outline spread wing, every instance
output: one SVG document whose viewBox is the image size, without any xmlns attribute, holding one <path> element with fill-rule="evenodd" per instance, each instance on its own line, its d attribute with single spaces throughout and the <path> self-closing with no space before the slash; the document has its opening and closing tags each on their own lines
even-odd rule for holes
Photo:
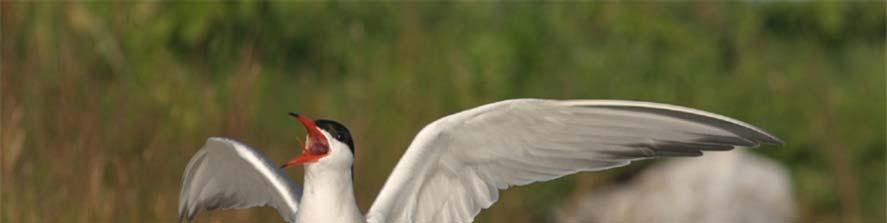
<svg viewBox="0 0 887 223">
<path fill-rule="evenodd" d="M 185 169 L 179 201 L 179 222 L 184 218 L 191 221 L 200 210 L 207 210 L 254 207 L 259 206 L 270 206 L 275 208 L 284 220 L 293 223 L 301 195 L 301 188 L 295 185 L 292 180 L 276 167 L 260 153 L 234 140 L 223 138 L 209 138 L 206 143 L 192 158 Z"/>
<path fill-rule="evenodd" d="M 550 180 L 581 171 L 594 171 L 627 165 L 634 160 L 667 156 L 698 156 L 707 150 L 728 150 L 738 147 L 757 147 L 760 143 L 781 144 L 780 140 L 753 126 L 724 116 L 684 107 L 646 102 L 607 100 L 565 100 L 516 99 L 486 105 L 444 117 L 423 128 L 413 141 L 393 171 L 367 215 L 369 222 L 382 223 L 387 222 L 396 223 L 419 222 L 428 223 L 471 222 L 481 209 L 490 207 L 498 198 L 498 191 L 512 186 Z"/>
</svg>

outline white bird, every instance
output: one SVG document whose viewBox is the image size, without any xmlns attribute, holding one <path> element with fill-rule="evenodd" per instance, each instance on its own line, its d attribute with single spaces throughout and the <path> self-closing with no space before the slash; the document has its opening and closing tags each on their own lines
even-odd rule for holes
<svg viewBox="0 0 887 223">
<path fill-rule="evenodd" d="M 751 125 L 724 116 L 685 107 L 647 102 L 612 100 L 567 100 L 515 99 L 488 104 L 444 117 L 425 126 L 416 136 L 394 169 L 366 215 L 360 213 L 353 193 L 352 170 L 354 146 L 349 132 L 342 124 L 327 120 L 314 120 L 292 113 L 308 131 L 302 155 L 284 164 L 281 168 L 304 164 L 304 189 L 300 188 L 287 176 L 256 151 L 231 139 L 210 138 L 204 147 L 193 156 L 185 170 L 179 204 L 179 220 L 186 219 L 190 222 L 200 210 L 272 206 L 286 222 L 311 222 L 432 223 L 471 222 L 481 210 L 489 207 L 498 199 L 499 191 L 513 186 L 554 179 L 581 171 L 597 171 L 626 165 L 635 160 L 673 156 L 698 156 L 707 150 L 728 150 L 738 147 L 756 147 L 762 144 L 782 144 L 781 140 Z"/>
</svg>

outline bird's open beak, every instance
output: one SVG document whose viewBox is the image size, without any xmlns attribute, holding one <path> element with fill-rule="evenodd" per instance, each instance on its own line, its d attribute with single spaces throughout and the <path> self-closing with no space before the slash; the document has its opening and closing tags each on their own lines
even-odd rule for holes
<svg viewBox="0 0 887 223">
<path fill-rule="evenodd" d="M 282 168 L 286 168 L 288 167 L 302 164 L 315 162 L 328 154 L 329 150 L 328 142 L 326 138 L 319 130 L 315 124 L 314 121 L 298 114 L 290 112 L 289 114 L 297 119 L 303 125 L 307 132 L 307 139 L 301 155 L 289 161 L 280 167 Z"/>
</svg>

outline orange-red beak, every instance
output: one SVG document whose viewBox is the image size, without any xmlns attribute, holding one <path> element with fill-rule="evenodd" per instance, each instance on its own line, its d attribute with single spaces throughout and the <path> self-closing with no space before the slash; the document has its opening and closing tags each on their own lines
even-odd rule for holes
<svg viewBox="0 0 887 223">
<path fill-rule="evenodd" d="M 289 114 L 297 119 L 305 128 L 308 136 L 301 155 L 289 161 L 280 167 L 282 168 L 286 168 L 288 167 L 302 164 L 315 162 L 328 154 L 329 150 L 328 142 L 326 138 L 319 130 L 315 124 L 314 121 L 298 114 L 290 112 Z"/>
</svg>

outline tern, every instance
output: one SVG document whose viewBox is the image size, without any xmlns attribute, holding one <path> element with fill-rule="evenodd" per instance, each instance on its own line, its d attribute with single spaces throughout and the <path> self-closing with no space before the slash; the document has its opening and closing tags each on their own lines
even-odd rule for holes
<svg viewBox="0 0 887 223">
<path fill-rule="evenodd" d="M 308 131 L 301 155 L 278 167 L 257 151 L 232 139 L 213 137 L 192 157 L 185 169 L 179 201 L 179 220 L 191 221 L 200 211 L 263 206 L 273 206 L 285 221 L 306 223 L 329 222 L 352 223 L 432 223 L 471 222 L 478 213 L 498 200 L 499 191 L 510 187 L 551 180 L 581 171 L 596 171 L 628 165 L 632 161 L 657 157 L 700 156 L 703 151 L 722 151 L 740 147 L 757 147 L 762 144 L 783 144 L 781 140 L 755 126 L 721 115 L 679 106 L 649 102 L 614 100 L 574 100 L 512 99 L 484 105 L 440 118 L 425 126 L 415 137 L 393 170 L 368 212 L 364 216 L 358 208 L 353 191 L 353 166 L 355 145 L 347 128 L 337 121 L 312 119 L 290 112 Z M 304 188 L 297 186 L 281 169 L 300 165 L 304 166 Z"/>
</svg>

